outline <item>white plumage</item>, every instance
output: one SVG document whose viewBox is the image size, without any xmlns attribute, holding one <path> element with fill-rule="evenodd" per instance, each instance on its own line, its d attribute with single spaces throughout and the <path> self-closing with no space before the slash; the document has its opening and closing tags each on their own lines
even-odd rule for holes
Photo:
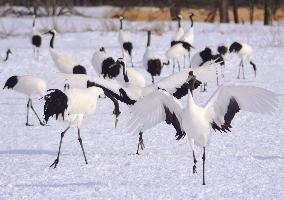
<svg viewBox="0 0 284 200">
<path fill-rule="evenodd" d="M 194 23 L 192 18 L 194 15 L 192 12 L 189 17 L 189 18 L 191 22 L 191 26 L 189 28 L 184 34 L 181 39 L 183 41 L 187 42 L 192 45 L 193 45 L 194 39 Z"/>
<path fill-rule="evenodd" d="M 101 88 L 93 87 L 89 87 L 91 88 L 83 89 L 75 89 L 67 90 L 65 93 L 68 99 L 68 105 L 65 116 L 73 115 L 77 115 L 77 114 L 81 115 L 86 116 L 95 112 L 96 107 L 97 103 L 98 96 L 104 93 L 102 89 Z M 80 124 L 76 124 L 76 127 L 80 126 Z M 72 125 L 72 123 L 69 124 Z"/>
<path fill-rule="evenodd" d="M 50 49 L 50 54 L 55 65 L 58 69 L 59 71 L 63 73 L 72 74 L 73 72 L 73 68 L 76 64 L 75 58 L 74 60 L 71 56 L 69 56 L 64 54 L 55 49 L 51 48 Z"/>
<path fill-rule="evenodd" d="M 41 97 L 45 95 L 46 91 L 46 85 L 45 81 L 37 77 L 30 75 L 25 75 L 23 76 L 13 76 L 8 79 L 5 84 L 3 89 L 8 88 L 6 89 L 11 89 L 27 96 L 28 98 L 27 109 L 26 122 L 26 126 L 31 126 L 31 124 L 29 124 L 29 109 L 30 107 L 38 119 L 41 125 L 44 125 L 33 107 L 31 98 L 35 96 L 39 96 Z"/>
<path fill-rule="evenodd" d="M 46 91 L 46 85 L 45 81 L 37 77 L 30 75 L 25 75 L 23 76 L 17 76 L 18 81 L 16 85 L 14 86 L 13 90 L 14 90 L 21 93 L 26 95 L 30 98 L 34 96 L 38 96 L 41 97 L 45 95 Z"/>
<path fill-rule="evenodd" d="M 190 50 L 192 47 L 192 45 L 186 41 L 180 41 L 180 42 L 171 47 L 166 53 L 166 55 L 168 59 L 177 60 L 177 61 L 183 57 L 189 55 Z M 173 64 L 173 72 L 174 74 L 174 70 L 175 66 L 173 62 Z M 178 61 L 178 66 L 180 72 L 180 65 Z"/>
<path fill-rule="evenodd" d="M 92 62 L 92 65 L 96 72 L 98 76 L 101 76 L 102 72 L 103 62 L 104 60 L 110 57 L 107 53 L 103 47 L 98 51 L 97 51 L 93 54 L 91 62 Z"/>
<path fill-rule="evenodd" d="M 44 34 L 48 34 L 47 33 L 52 35 L 50 42 L 50 47 L 49 51 L 53 61 L 54 61 L 55 65 L 60 72 L 70 74 L 74 73 L 78 74 L 86 74 L 86 69 L 82 66 L 77 64 L 76 60 L 70 56 L 63 53 L 59 51 L 54 48 L 54 41 L 56 33 L 55 29 L 51 30 Z"/>
<path fill-rule="evenodd" d="M 240 51 L 238 53 L 241 59 L 242 58 L 246 58 L 250 60 L 252 57 L 253 50 L 251 46 L 245 43 L 241 43 L 242 47 Z"/>
<path fill-rule="evenodd" d="M 167 58 L 170 59 L 178 59 L 178 60 L 188 53 L 188 50 L 185 49 L 181 43 L 179 43 L 175 45 L 170 48 L 166 53 Z"/>
<path fill-rule="evenodd" d="M 189 93 L 186 107 L 182 107 L 178 100 L 165 91 L 159 90 L 154 92 L 140 100 L 126 112 L 121 116 L 120 123 L 126 127 L 128 131 L 137 134 L 150 128 L 163 121 L 167 121 L 167 123 L 172 123 L 176 130 L 178 138 L 180 138 L 186 134 L 192 147 L 194 160 L 193 173 L 196 172 L 196 162 L 194 151 L 194 146 L 196 145 L 204 148 L 203 159 L 203 184 L 205 184 L 204 168 L 205 160 L 205 148 L 209 143 L 211 135 L 211 129 L 222 131 L 230 131 L 231 126 L 231 122 L 235 115 L 240 110 L 265 114 L 270 114 L 276 110 L 278 100 L 276 96 L 273 92 L 260 88 L 252 86 L 222 86 L 216 91 L 205 105 L 201 107 L 196 105 L 190 92 Z M 188 78 L 194 81 L 195 77 L 190 74 Z M 188 86 L 191 92 L 193 88 L 192 82 Z"/>
<path fill-rule="evenodd" d="M 130 85 L 138 87 L 144 87 L 145 85 L 145 79 L 143 75 L 139 71 L 132 68 L 127 68 L 127 73 L 129 80 Z M 125 81 L 124 84 L 125 86 Z"/>
</svg>

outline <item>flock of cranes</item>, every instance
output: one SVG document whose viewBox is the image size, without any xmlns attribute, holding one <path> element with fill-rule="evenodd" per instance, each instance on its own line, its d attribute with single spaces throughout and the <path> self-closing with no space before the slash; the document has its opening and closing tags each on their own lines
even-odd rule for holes
<svg viewBox="0 0 284 200">
<path fill-rule="evenodd" d="M 95 112 L 98 98 L 106 96 L 114 103 L 115 127 L 118 126 L 138 135 L 137 155 L 145 148 L 143 137 L 143 133 L 149 129 L 164 121 L 174 127 L 176 131 L 176 139 L 179 140 L 187 136 L 191 146 L 193 157 L 193 174 L 197 172 L 196 165 L 197 161 L 195 153 L 195 146 L 203 148 L 203 185 L 205 185 L 205 170 L 206 148 L 210 140 L 212 130 L 223 132 L 231 131 L 231 123 L 235 115 L 241 110 L 259 113 L 270 114 L 277 109 L 277 95 L 270 91 L 258 87 L 241 85 L 237 86 L 233 85 L 220 86 L 204 106 L 200 106 L 195 103 L 193 96 L 194 90 L 203 85 L 205 91 L 206 82 L 216 79 L 219 86 L 218 72 L 224 77 L 226 54 L 231 53 L 237 53 L 240 57 L 239 72 L 237 78 L 240 78 L 241 68 L 245 79 L 244 70 L 244 61 L 248 60 L 252 66 L 256 75 L 256 66 L 252 61 L 252 48 L 244 43 L 234 42 L 228 47 L 221 45 L 214 49 L 207 47 L 190 56 L 190 52 L 194 45 L 194 24 L 193 20 L 194 14 L 190 13 L 189 18 L 191 23 L 188 30 L 184 30 L 181 26 L 181 16 L 177 16 L 178 24 L 178 30 L 170 43 L 169 48 L 165 53 L 167 60 L 163 61 L 161 56 L 151 48 L 151 31 L 148 31 L 147 43 L 144 55 L 142 59 L 144 68 L 152 76 L 152 84 L 147 85 L 144 76 L 133 67 L 133 45 L 129 37 L 123 29 L 123 17 L 119 18 L 120 25 L 119 36 L 119 41 L 122 57 L 116 59 L 109 55 L 104 46 L 94 53 L 91 62 L 98 76 L 94 77 L 89 76 L 85 67 L 79 63 L 73 58 L 58 50 L 54 46 L 56 32 L 53 28 L 45 33 L 51 35 L 49 52 L 57 70 L 63 74 L 66 82 L 63 89 L 47 89 L 45 81 L 33 75 L 15 76 L 8 78 L 3 88 L 11 89 L 26 95 L 28 99 L 27 107 L 26 126 L 32 126 L 29 121 L 29 114 L 30 108 L 39 120 L 40 125 L 45 126 L 50 117 L 69 123 L 67 127 L 61 134 L 56 160 L 49 166 L 56 168 L 59 162 L 63 139 L 67 131 L 72 127 L 77 129 L 78 138 L 86 165 L 88 163 L 80 131 L 81 122 L 86 117 Z M 39 33 L 35 28 L 35 17 L 34 15 L 32 41 L 34 56 L 38 59 L 43 34 Z M 44 97 L 44 111 L 42 120 L 33 107 L 32 100 L 34 96 Z M 154 77 L 159 76 L 165 66 L 172 62 L 174 74 L 155 81 Z M 120 111 L 119 102 L 129 106 L 128 110 Z M 186 96 L 188 98 L 186 106 L 183 106 L 179 99 Z M 132 68 L 127 68 L 126 55 L 130 60 Z M 184 58 L 184 68 L 182 71 L 179 61 Z M 72 81 L 80 82 L 81 87 L 77 87 Z M 177 63 L 179 72 L 175 72 L 175 63 Z M 190 62 L 189 67 L 185 65 L 187 58 Z M 6 60 L 12 51 L 8 50 Z"/>
</svg>

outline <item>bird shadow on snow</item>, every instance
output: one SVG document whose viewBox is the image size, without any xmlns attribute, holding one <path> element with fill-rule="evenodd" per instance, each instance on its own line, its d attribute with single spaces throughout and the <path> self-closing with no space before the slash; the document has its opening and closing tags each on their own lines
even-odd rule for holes
<svg viewBox="0 0 284 200">
<path fill-rule="evenodd" d="M 255 159 L 262 160 L 269 160 L 280 159 L 284 159 L 284 157 L 282 156 L 251 156 Z"/>
<path fill-rule="evenodd" d="M 57 155 L 57 152 L 56 151 L 44 150 L 27 149 L 26 149 L 14 149 L 10 150 L 0 151 L 0 155 L 5 154 L 22 155 L 43 155 L 41 154 L 50 155 Z"/>
<path fill-rule="evenodd" d="M 79 183 L 81 182 L 76 183 L 78 182 L 68 183 L 61 183 L 63 184 L 58 183 L 42 184 L 36 184 L 38 183 L 32 184 L 24 184 L 14 185 L 17 187 L 34 187 L 51 188 L 63 187 L 74 186 L 82 186 L 86 187 L 101 186 L 107 186 L 107 184 L 103 184 L 102 182 L 95 182 L 91 181 L 89 182 L 85 182 Z"/>
</svg>

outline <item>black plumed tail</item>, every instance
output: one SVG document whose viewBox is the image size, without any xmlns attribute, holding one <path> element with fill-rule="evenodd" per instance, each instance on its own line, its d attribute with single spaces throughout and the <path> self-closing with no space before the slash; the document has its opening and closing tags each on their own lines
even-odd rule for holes
<svg viewBox="0 0 284 200">
<path fill-rule="evenodd" d="M 165 106 L 164 105 L 164 109 L 166 116 L 166 120 L 165 120 L 167 124 L 172 124 L 176 131 L 176 140 L 180 140 L 180 139 L 184 138 L 184 137 L 186 134 L 181 128 L 180 122 L 179 122 L 177 117 L 175 113 L 170 112 L 170 110 Z"/>
<path fill-rule="evenodd" d="M 55 89 L 50 89 L 48 94 L 44 96 L 45 103 L 44 106 L 44 119 L 47 124 L 48 121 L 51 116 L 55 115 L 57 120 L 59 118 L 57 117 L 61 114 L 64 120 L 64 113 L 67 108 L 68 104 L 67 105 L 68 99 L 65 93 L 64 94 L 61 90 Z"/>
<path fill-rule="evenodd" d="M 124 43 L 123 44 L 123 48 L 127 51 L 130 56 L 132 56 L 132 52 L 133 46 L 131 42 L 126 42 Z"/>
<path fill-rule="evenodd" d="M 171 64 L 170 63 L 170 61 L 168 59 L 167 62 L 163 62 L 163 66 Z"/>
<path fill-rule="evenodd" d="M 255 75 L 256 77 L 256 73 L 257 69 L 255 63 L 254 64 L 251 60 L 250 63 L 252 66 L 254 70 Z"/>
</svg>

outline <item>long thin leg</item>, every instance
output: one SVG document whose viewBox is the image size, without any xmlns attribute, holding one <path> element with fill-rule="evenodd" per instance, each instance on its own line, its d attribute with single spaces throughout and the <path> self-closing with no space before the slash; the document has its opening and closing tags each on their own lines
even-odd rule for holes
<svg viewBox="0 0 284 200">
<path fill-rule="evenodd" d="M 29 124 L 29 110 L 31 99 L 29 99 L 27 105 L 27 111 L 26 120 L 26 124 L 24 125 L 29 126 L 34 126 L 31 124 Z"/>
<path fill-rule="evenodd" d="M 56 157 L 55 161 L 49 166 L 52 167 L 54 166 L 54 168 L 56 168 L 58 163 L 59 163 L 59 159 L 61 148 L 63 138 L 65 134 L 70 128 L 70 127 L 70 126 L 66 128 L 68 129 L 66 129 L 61 133 L 61 137 L 59 147 L 57 158 Z"/>
<path fill-rule="evenodd" d="M 222 75 L 221 75 L 224 80 L 224 76 L 225 64 L 223 65 L 221 65 L 221 71 Z"/>
<path fill-rule="evenodd" d="M 193 170 L 193 174 L 197 173 L 196 169 L 196 165 L 197 161 L 196 159 L 194 149 L 193 152 L 193 157 L 194 161 Z"/>
<path fill-rule="evenodd" d="M 242 67 L 243 75 L 243 79 L 245 79 L 244 69 L 244 65 L 242 61 Z"/>
<path fill-rule="evenodd" d="M 207 87 L 206 89 L 207 85 L 207 82 L 206 82 L 202 84 L 203 86 L 203 90 L 200 92 L 207 92 Z"/>
<path fill-rule="evenodd" d="M 152 75 L 152 83 L 154 83 L 154 77 Z"/>
<path fill-rule="evenodd" d="M 136 154 L 139 155 L 139 145 L 142 151 L 143 149 L 144 151 L 145 146 L 143 140 L 143 132 L 140 132 L 139 135 L 139 141 L 137 146 L 137 150 Z"/>
<path fill-rule="evenodd" d="M 37 46 L 37 60 L 39 60 L 39 48 Z"/>
<path fill-rule="evenodd" d="M 218 67 L 216 65 L 216 82 L 217 86 L 219 86 L 219 82 L 218 71 Z"/>
<path fill-rule="evenodd" d="M 177 60 L 178 65 L 178 69 L 180 73 L 180 65 L 179 60 Z"/>
<path fill-rule="evenodd" d="M 204 151 L 202 158 L 203 162 L 203 185 L 205 185 L 205 147 L 203 147 Z"/>
<path fill-rule="evenodd" d="M 133 62 L 132 55 L 128 55 L 130 56 L 130 59 L 132 67 L 134 67 Z"/>
<path fill-rule="evenodd" d="M 175 68 L 175 59 L 173 59 L 173 69 L 172 74 L 174 74 Z"/>
<path fill-rule="evenodd" d="M 30 100 L 30 105 L 32 110 L 36 116 L 39 121 L 40 125 L 44 126 L 45 125 L 41 120 L 35 110 L 32 104 L 32 100 Z"/>
<path fill-rule="evenodd" d="M 123 47 L 122 48 L 122 57 L 124 60 L 125 55 Z"/>
<path fill-rule="evenodd" d="M 84 157 L 86 165 L 87 164 L 88 164 L 84 149 L 82 141 L 80 134 L 80 130 L 78 127 L 78 140 L 80 144 Z"/>
<path fill-rule="evenodd" d="M 239 65 L 239 69 L 237 79 L 241 78 L 240 77 L 240 72 L 242 63 L 242 59 Z"/>
<path fill-rule="evenodd" d="M 65 90 L 70 89 L 70 85 L 67 83 L 65 83 L 64 86 L 64 91 L 67 91 Z"/>
<path fill-rule="evenodd" d="M 190 56 L 190 52 L 189 54 L 189 58 L 188 56 L 189 62 L 189 68 L 191 68 L 190 62 L 191 64 Z"/>
</svg>

